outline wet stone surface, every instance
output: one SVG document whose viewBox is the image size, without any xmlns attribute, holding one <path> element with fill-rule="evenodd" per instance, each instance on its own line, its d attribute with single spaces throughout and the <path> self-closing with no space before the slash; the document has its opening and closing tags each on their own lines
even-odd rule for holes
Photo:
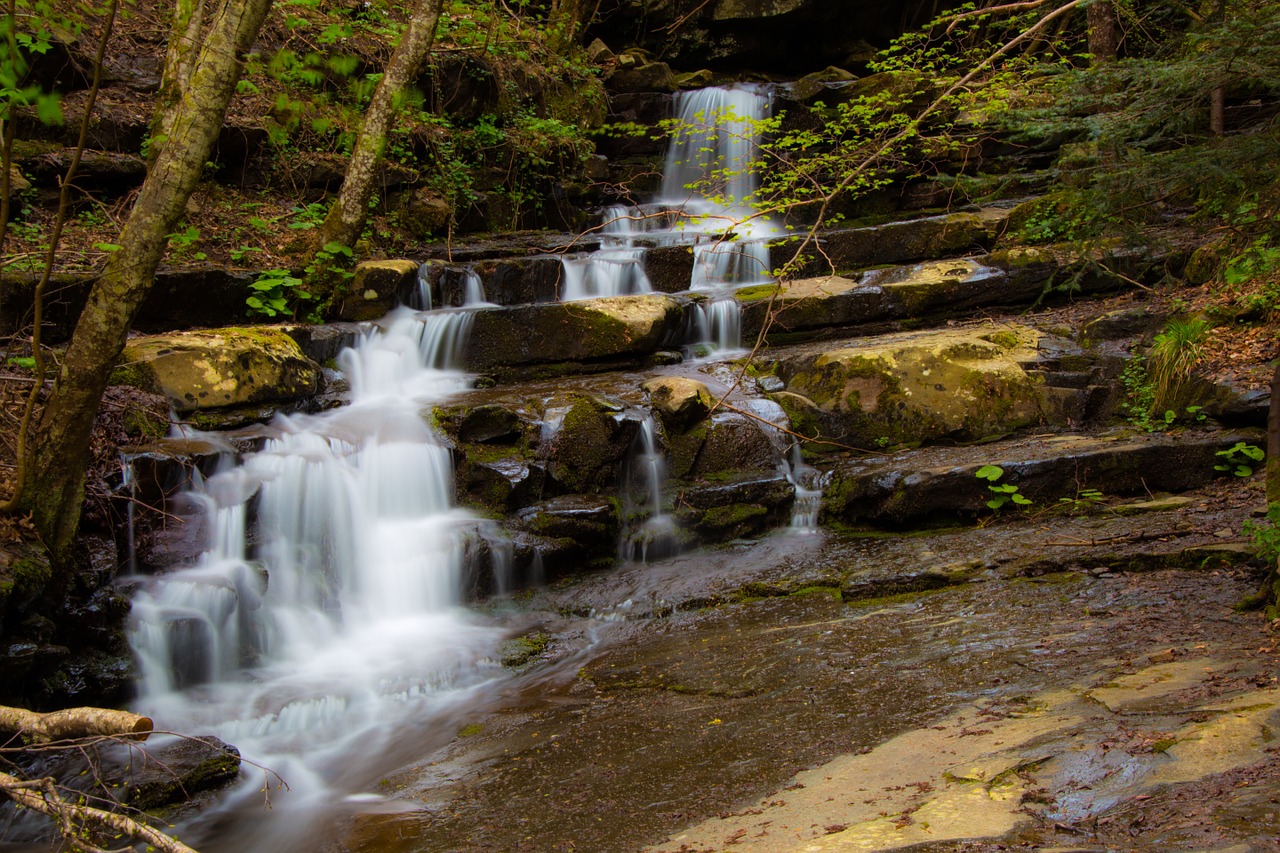
<svg viewBox="0 0 1280 853">
<path fill-rule="evenodd" d="M 1198 495 L 1196 508 L 1140 516 L 1148 537 L 1135 537 L 1126 520 L 1097 546 L 1049 547 L 1076 538 L 1087 523 L 1102 540 L 1104 521 L 1068 518 L 914 537 L 870 538 L 775 537 L 749 549 L 731 547 L 654 566 L 635 566 L 538 593 L 510 617 L 551 637 L 544 652 L 511 683 L 508 709 L 469 721 L 468 736 L 385 781 L 408 812 L 350 817 L 335 849 L 414 851 L 458 850 L 545 851 L 713 850 L 892 849 L 929 840 L 910 815 L 929 806 L 925 793 L 956 761 L 941 733 L 1000 755 L 1000 730 L 965 717 L 978 707 L 996 721 L 1054 705 L 1043 697 L 1068 696 L 1061 720 L 1078 721 L 1059 741 L 1087 746 L 1131 776 L 1166 761 L 1160 728 L 1111 709 L 1087 692 L 1161 667 L 1185 664 L 1199 676 L 1164 691 L 1176 705 L 1242 700 L 1252 691 L 1273 690 L 1279 652 L 1258 617 L 1232 609 L 1257 583 L 1253 569 L 1228 563 L 1201 571 L 1069 572 L 1105 552 L 1203 547 L 1227 518 L 1237 521 L 1248 494 Z M 1082 800 L 1060 795 L 1047 775 L 1039 801 L 972 834 L 1019 845 L 1034 826 L 1056 838 L 1054 827 L 1133 811 L 1141 786 Z M 902 736 L 927 737 L 933 728 L 941 746 L 914 756 L 901 781 L 867 793 L 848 790 L 833 769 Z M 823 816 L 824 810 L 852 797 L 893 817 L 883 842 Z M 1265 813 L 1268 799 L 1260 795 L 1235 807 L 1226 802 L 1200 809 L 1220 839 L 1245 839 L 1240 811 Z M 1188 849 L 1184 835 L 1141 830 L 1141 842 L 1095 849 Z M 893 594 L 895 579 L 932 570 L 940 588 Z M 1081 783 L 1072 765 L 1054 771 L 1065 790 Z"/>
</svg>

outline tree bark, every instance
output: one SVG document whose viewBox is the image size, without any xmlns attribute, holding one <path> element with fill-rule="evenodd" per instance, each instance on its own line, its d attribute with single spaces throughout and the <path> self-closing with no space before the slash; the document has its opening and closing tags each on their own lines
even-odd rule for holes
<svg viewBox="0 0 1280 853">
<path fill-rule="evenodd" d="M 1118 55 L 1120 34 L 1117 12 L 1112 0 L 1099 0 L 1087 7 L 1088 35 L 1088 48 L 1095 62 L 1105 62 L 1115 60 Z"/>
<path fill-rule="evenodd" d="M 206 13 L 206 0 L 177 0 L 174 13 L 151 133 L 153 144 L 148 160 L 153 163 L 172 127 L 176 109 L 187 92 L 200 44 L 200 36 Z"/>
<path fill-rule="evenodd" d="M 89 455 L 89 437 L 100 400 L 137 311 L 150 288 L 170 234 L 185 213 L 185 205 L 198 182 L 218 134 L 239 77 L 241 57 L 253 43 L 272 0 L 228 0 L 216 13 L 193 64 L 187 92 L 174 111 L 169 136 L 162 142 L 117 243 L 122 247 L 111 256 L 89 295 L 32 439 L 32 460 L 20 485 L 19 507 L 29 512 L 56 566 L 66 566 L 79 521 Z"/>
<path fill-rule="evenodd" d="M 418 0 L 407 26 L 374 93 L 356 142 L 341 188 L 318 232 L 317 248 L 333 243 L 353 247 L 363 230 L 378 171 L 385 149 L 388 130 L 397 113 L 397 100 L 406 87 L 417 77 L 432 47 L 444 0 Z M 322 289 L 326 282 L 318 282 Z"/>
<path fill-rule="evenodd" d="M 151 718 L 125 711 L 90 707 L 71 708 L 48 713 L 39 713 L 19 708 L 0 706 L 0 731 L 11 732 L 22 736 L 31 744 L 90 737 L 126 737 L 144 742 L 154 728 Z"/>
</svg>

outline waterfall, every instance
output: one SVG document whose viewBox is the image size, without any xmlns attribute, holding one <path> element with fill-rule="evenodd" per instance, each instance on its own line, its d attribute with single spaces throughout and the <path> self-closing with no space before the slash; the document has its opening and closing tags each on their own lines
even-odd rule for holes
<svg viewBox="0 0 1280 853">
<path fill-rule="evenodd" d="M 624 513 L 629 518 L 643 515 L 644 519 L 637 528 L 624 523 L 620 546 L 621 558 L 644 562 L 673 555 L 679 551 L 676 535 L 677 528 L 674 518 L 662 511 L 662 490 L 666 481 L 665 459 L 657 440 L 658 427 L 651 414 L 644 414 L 632 451 L 628 469 L 629 475 L 623 483 Z M 633 506 L 632 497 L 634 491 L 631 472 L 639 472 L 640 486 L 645 498 L 643 507 Z"/>
<path fill-rule="evenodd" d="M 473 269 L 469 267 L 464 271 L 463 292 L 463 307 L 488 307 L 493 305 L 486 298 L 483 282 L 479 274 Z"/>
<path fill-rule="evenodd" d="M 352 405 L 322 415 L 278 417 L 274 436 L 238 466 L 197 482 L 192 497 L 203 507 L 210 539 L 195 564 L 152 578 L 137 579 L 129 631 L 141 674 L 139 707 L 167 729 L 213 733 L 238 745 L 247 756 L 288 776 L 294 803 L 321 798 L 329 779 L 361 786 L 361 768 L 374 761 L 396 731 L 423 718 L 427 710 L 455 700 L 487 676 L 497 638 L 461 608 L 465 541 L 476 520 L 454 506 L 451 454 L 419 412 L 425 404 L 467 387 L 457 368 L 472 318 L 468 311 L 447 310 L 421 314 L 400 308 L 339 357 L 352 385 Z M 246 782 L 245 797 L 261 787 L 261 779 Z"/>
<path fill-rule="evenodd" d="M 799 441 L 792 443 L 787 459 L 787 478 L 794 485 L 795 492 L 790 527 L 793 531 L 801 533 L 818 533 L 818 524 L 823 492 L 822 474 L 804 462 Z"/>
<path fill-rule="evenodd" d="M 586 255 L 562 258 L 563 287 L 562 300 L 566 301 L 609 296 L 617 296 L 652 292 L 652 288 L 643 266 L 644 249 L 634 246 L 636 235 L 642 232 L 643 216 L 639 223 L 641 227 L 637 229 L 632 210 L 621 206 L 614 206 L 606 209 L 600 229 L 601 248 Z"/>
</svg>

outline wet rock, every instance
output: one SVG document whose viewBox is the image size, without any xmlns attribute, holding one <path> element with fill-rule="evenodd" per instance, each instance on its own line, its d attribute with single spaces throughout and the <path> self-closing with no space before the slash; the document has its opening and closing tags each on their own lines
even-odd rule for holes
<svg viewBox="0 0 1280 853">
<path fill-rule="evenodd" d="M 285 326 L 281 329 L 297 342 L 303 353 L 314 362 L 324 365 L 332 363 L 343 349 L 354 346 L 365 328 L 358 323 L 331 323 L 314 325 Z"/>
<path fill-rule="evenodd" d="M 515 521 L 518 528 L 556 543 L 556 550 L 562 558 L 612 557 L 616 551 L 620 525 L 617 502 L 612 499 L 574 495 L 551 499 L 521 511 Z"/>
<path fill-rule="evenodd" d="M 125 786 L 124 800 L 129 805 L 142 811 L 150 811 L 188 801 L 199 793 L 224 787 L 239 778 L 240 754 L 236 748 L 210 735 L 196 738 L 185 738 L 167 746 L 143 752 L 129 767 L 122 781 Z"/>
<path fill-rule="evenodd" d="M 985 446 L 982 461 L 975 460 L 973 448 L 936 448 L 898 454 L 881 459 L 842 462 L 833 469 L 831 482 L 823 496 L 823 515 L 849 522 L 896 526 L 989 513 L 987 484 L 974 475 L 982 464 L 998 465 L 1004 470 L 1000 483 L 1017 486 L 1020 494 L 1041 505 L 1052 505 L 1089 487 L 1110 495 L 1144 494 L 1151 490 L 1180 492 L 1202 484 L 1215 477 L 1216 452 L 1239 442 L 1258 443 L 1259 432 L 1183 433 L 1131 436 L 1120 433 L 1097 436 L 1068 435 L 1006 442 Z"/>
<path fill-rule="evenodd" d="M 792 356 L 776 363 L 776 373 L 786 381 L 787 393 L 773 396 L 806 435 L 816 426 L 826 437 L 858 447 L 935 441 L 944 437 L 971 440 L 1027 426 L 1041 419 L 1041 395 L 1024 365 L 1035 361 L 1041 334 L 1027 327 L 1008 324 L 882 336 L 813 355 Z"/>
<path fill-rule="evenodd" d="M 652 353 L 679 332 L 683 319 L 683 311 L 675 300 L 660 294 L 604 298 L 563 303 L 477 310 L 465 358 L 468 369 L 486 371 L 502 368 L 511 369 L 556 362 L 590 362 L 635 360 Z"/>
<path fill-rule="evenodd" d="M 547 476 L 544 466 L 517 458 L 469 462 L 460 468 L 463 494 L 482 506 L 499 512 L 528 506 L 542 499 Z"/>
<path fill-rule="evenodd" d="M 254 327 L 250 328 L 229 328 L 136 338 L 129 341 L 113 377 L 114 383 L 130 385 L 165 395 L 179 413 L 293 401 L 317 393 L 321 379 L 320 367 L 304 356 L 296 342 L 279 327 Z"/>
<path fill-rule="evenodd" d="M 738 478 L 725 482 L 684 487 L 681 491 L 681 499 L 675 514 L 680 526 L 694 534 L 701 543 L 713 543 L 762 534 L 785 523 L 789 517 L 795 489 L 783 476 L 775 476 Z"/>
<path fill-rule="evenodd" d="M 381 260 L 362 262 L 356 266 L 349 293 L 343 296 L 334 313 L 337 318 L 344 321 L 367 321 L 379 319 L 399 304 L 403 294 L 413 288 L 417 275 L 419 263 L 409 260 Z"/>
<path fill-rule="evenodd" d="M 737 472 L 773 470 L 781 459 L 777 448 L 755 420 L 734 412 L 717 412 L 712 417 L 702 444 L 692 468 L 691 474 L 696 477 L 707 477 L 728 472 Z"/>
<path fill-rule="evenodd" d="M 517 305 L 557 301 L 562 275 L 562 265 L 557 257 L 538 257 L 523 260 L 482 261 L 473 267 L 483 280 L 487 300 L 500 305 Z M 442 292 L 441 297 L 445 304 L 456 304 L 447 300 L 450 294 Z"/>
<path fill-rule="evenodd" d="M 497 443 L 510 443 L 521 437 L 522 425 L 518 414 L 505 406 L 494 404 L 488 404 L 475 407 L 466 413 L 459 426 L 458 437 L 462 442 Z"/>
<path fill-rule="evenodd" d="M 621 464 L 639 430 L 639 422 L 633 418 L 624 417 L 605 401 L 595 396 L 581 395 L 571 400 L 551 438 L 546 444 L 545 455 L 548 474 L 560 492 L 578 493 L 598 491 L 615 493 L 620 477 Z"/>
<path fill-rule="evenodd" d="M 819 275 L 885 264 L 900 264 L 945 257 L 991 246 L 1002 230 L 1009 211 L 990 207 L 977 212 L 948 214 L 867 227 L 840 229 L 823 232 L 819 241 L 822 253 L 812 252 L 804 268 L 811 274 Z M 789 240 L 771 246 L 771 262 L 776 267 L 790 260 L 795 251 Z"/>
<path fill-rule="evenodd" d="M 697 422 L 705 418 L 713 402 L 711 392 L 704 383 L 684 377 L 662 376 L 643 382 L 642 388 L 648 396 L 651 404 L 669 430 L 684 431 Z"/>
<path fill-rule="evenodd" d="M 694 257 L 691 247 L 674 245 L 657 247 L 647 250 L 644 257 L 644 267 L 646 276 L 655 290 L 666 293 L 676 293 L 688 290 L 691 281 L 694 264 Z"/>
</svg>

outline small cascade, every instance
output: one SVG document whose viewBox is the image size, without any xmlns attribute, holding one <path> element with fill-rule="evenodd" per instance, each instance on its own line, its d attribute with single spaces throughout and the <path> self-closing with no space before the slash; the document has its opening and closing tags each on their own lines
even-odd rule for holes
<svg viewBox="0 0 1280 853">
<path fill-rule="evenodd" d="M 133 456 L 128 454 L 121 454 L 121 481 L 117 491 L 125 496 L 126 506 L 127 552 L 125 569 L 126 574 L 136 574 L 137 570 L 136 537 L 135 533 L 136 523 L 135 503 L 137 487 L 136 482 L 136 475 Z"/>
<path fill-rule="evenodd" d="M 696 352 L 703 350 L 722 356 L 743 350 L 741 336 L 742 313 L 740 304 L 730 296 L 721 295 L 708 301 L 695 305 L 690 314 L 693 326 L 687 334 L 687 339 L 694 342 L 691 348 Z"/>
<path fill-rule="evenodd" d="M 623 558 L 642 562 L 667 557 L 678 553 L 677 526 L 673 517 L 662 510 L 662 491 L 666 481 L 665 457 L 659 448 L 657 440 L 658 428 L 652 416 L 647 414 L 640 420 L 640 428 L 633 447 L 629 471 L 639 473 L 641 489 L 645 497 L 644 505 L 639 507 L 632 505 L 632 496 L 635 490 L 629 476 L 624 484 L 624 512 L 628 518 L 644 514 L 644 519 L 637 528 L 625 524 L 620 544 L 620 553 Z"/>
<path fill-rule="evenodd" d="M 463 273 L 463 307 L 471 308 L 478 307 L 491 307 L 495 303 L 488 302 L 486 298 L 483 281 L 478 273 L 468 266 Z"/>
<path fill-rule="evenodd" d="M 652 288 L 643 266 L 644 249 L 634 246 L 637 233 L 628 208 L 616 206 L 606 209 L 600 231 L 601 249 L 586 255 L 562 258 L 563 287 L 561 299 L 565 301 L 611 296 L 618 296 L 652 292 Z"/>
<path fill-rule="evenodd" d="M 450 309 L 421 314 L 400 308 L 339 356 L 352 385 L 352 405 L 322 415 L 278 417 L 275 436 L 235 467 L 197 482 L 190 497 L 203 508 L 209 534 L 205 551 L 193 565 L 137 582 L 129 633 L 141 673 L 139 709 L 158 719 L 165 729 L 212 732 L 238 745 L 247 756 L 287 775 L 293 790 L 277 808 L 319 806 L 330 781 L 359 785 L 360 769 L 380 759 L 396 731 L 413 726 L 487 679 L 498 637 L 462 610 L 463 555 L 476 520 L 454 506 L 451 454 L 419 414 L 423 404 L 468 387 L 458 369 L 472 312 Z M 500 548 L 491 544 L 499 588 L 507 583 Z M 245 797 L 260 786 L 260 780 L 246 783 Z"/>
<path fill-rule="evenodd" d="M 419 265 L 416 281 L 416 288 L 409 301 L 409 307 L 422 311 L 429 311 L 433 309 L 433 302 L 430 276 L 431 264 L 423 263 Z"/>
<path fill-rule="evenodd" d="M 799 441 L 791 445 L 788 457 L 788 480 L 793 484 L 795 491 L 790 527 L 793 532 L 809 534 L 818 532 L 818 524 L 823 492 L 822 474 L 803 461 Z"/>
</svg>

